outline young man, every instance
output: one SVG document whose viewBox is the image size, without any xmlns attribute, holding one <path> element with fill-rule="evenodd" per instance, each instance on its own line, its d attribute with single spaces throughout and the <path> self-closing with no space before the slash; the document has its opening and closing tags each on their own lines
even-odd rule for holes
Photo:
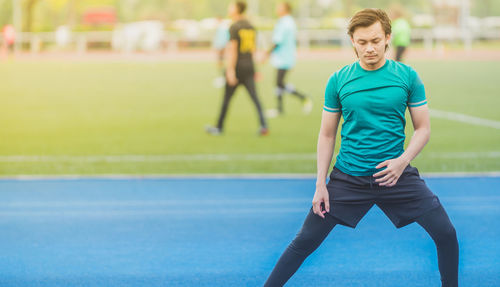
<svg viewBox="0 0 500 287">
<path fill-rule="evenodd" d="M 291 13 L 291 7 L 289 3 L 285 2 L 280 2 L 276 7 L 276 12 L 279 18 L 279 20 L 274 29 L 273 34 L 273 45 L 270 51 L 267 53 L 271 55 L 271 64 L 277 69 L 276 86 L 277 110 L 269 110 L 268 115 L 273 117 L 281 114 L 284 112 L 283 105 L 283 97 L 286 91 L 287 92 L 295 96 L 301 100 L 303 104 L 303 111 L 308 114 L 312 109 L 312 102 L 310 98 L 295 89 L 293 85 L 289 84 L 285 84 L 285 77 L 288 71 L 295 65 L 296 51 L 296 25 Z"/>
<path fill-rule="evenodd" d="M 336 225 L 340 224 L 354 228 L 361 219 L 374 204 L 380 207 L 398 229 L 416 221 L 428 232 L 436 244 L 442 287 L 458 287 L 458 244 L 455 230 L 439 200 L 429 189 L 420 177 L 417 169 L 408 164 L 423 148 L 430 136 L 430 122 L 424 87 L 418 75 L 411 67 L 385 58 L 385 53 L 391 38 L 390 20 L 385 12 L 379 9 L 364 9 L 353 16 L 347 29 L 359 61 L 344 67 L 331 76 L 326 87 L 325 102 L 317 148 L 317 181 L 311 209 L 299 233 L 282 255 L 264 286 L 282 286 L 296 271 L 308 255 L 316 249 Z M 327 185 L 325 181 L 333 153 L 338 125 L 341 115 L 344 119 L 341 132 L 341 147 Z M 408 106 L 415 131 L 406 150 L 404 150 L 405 132 L 405 111 Z"/>
<path fill-rule="evenodd" d="M 268 129 L 257 94 L 254 79 L 255 71 L 253 59 L 253 54 L 256 48 L 256 33 L 255 29 L 244 16 L 246 5 L 244 2 L 238 1 L 229 5 L 229 15 L 233 21 L 229 30 L 230 36 L 230 40 L 227 46 L 227 56 L 226 83 L 223 103 L 216 127 L 207 127 L 206 131 L 213 135 L 220 135 L 223 131 L 223 126 L 230 101 L 236 89 L 240 84 L 244 85 L 256 107 L 259 116 L 260 124 L 259 135 L 268 135 Z"/>
</svg>

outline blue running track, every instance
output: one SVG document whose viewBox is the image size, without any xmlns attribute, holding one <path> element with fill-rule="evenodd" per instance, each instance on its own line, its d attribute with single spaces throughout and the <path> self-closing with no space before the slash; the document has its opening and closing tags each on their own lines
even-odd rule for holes
<svg viewBox="0 0 500 287">
<path fill-rule="evenodd" d="M 0 180 L 0 286 L 204 286 L 261 286 L 280 255 L 299 229 L 309 209 L 314 191 L 314 179 L 86 179 Z M 338 225 L 319 249 L 309 257 L 287 286 L 440 287 L 435 248 L 429 236 L 416 223 L 397 230 L 378 208 L 374 206 L 355 230 Z M 500 286 L 500 177 L 466 177 L 462 178 L 427 178 L 427 184 L 440 198 L 457 230 L 460 244 L 460 287 Z"/>
</svg>

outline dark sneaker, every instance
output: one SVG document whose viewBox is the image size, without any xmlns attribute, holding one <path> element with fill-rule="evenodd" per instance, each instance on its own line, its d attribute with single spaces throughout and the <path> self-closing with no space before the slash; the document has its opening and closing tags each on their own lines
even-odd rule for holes
<svg viewBox="0 0 500 287">
<path fill-rule="evenodd" d="M 261 136 L 267 136 L 269 133 L 269 129 L 264 127 L 262 127 L 261 129 L 260 127 L 259 134 Z"/>
</svg>

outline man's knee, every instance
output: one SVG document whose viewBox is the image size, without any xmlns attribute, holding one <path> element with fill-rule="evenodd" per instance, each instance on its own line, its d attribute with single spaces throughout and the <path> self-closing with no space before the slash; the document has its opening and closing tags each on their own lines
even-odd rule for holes
<svg viewBox="0 0 500 287">
<path fill-rule="evenodd" d="M 317 238 L 311 234 L 306 233 L 302 232 L 299 232 L 296 237 L 289 246 L 290 249 L 296 253 L 307 256 L 315 250 L 319 244 Z"/>
<path fill-rule="evenodd" d="M 444 238 L 445 237 L 451 240 L 456 240 L 457 238 L 456 230 L 453 225 L 450 225 L 448 229 L 447 228 L 444 234 Z"/>
<path fill-rule="evenodd" d="M 457 242 L 457 237 L 456 230 L 453 225 L 449 224 L 449 225 L 442 229 L 440 231 L 436 236 L 435 241 L 439 244 L 441 243 L 448 244 L 452 243 Z"/>
</svg>

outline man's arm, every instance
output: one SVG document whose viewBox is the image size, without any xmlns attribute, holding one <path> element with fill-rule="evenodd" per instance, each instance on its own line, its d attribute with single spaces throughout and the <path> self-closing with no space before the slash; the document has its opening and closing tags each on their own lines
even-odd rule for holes
<svg viewBox="0 0 500 287">
<path fill-rule="evenodd" d="M 427 104 L 416 107 L 409 107 L 411 118 L 414 128 L 414 133 L 407 148 L 401 156 L 395 159 L 388 160 L 378 165 L 376 168 L 387 166 L 385 170 L 379 172 L 372 175 L 375 177 L 381 177 L 375 180 L 382 186 L 394 186 L 401 175 L 405 167 L 419 154 L 430 138 L 430 120 L 428 106 Z"/>
<path fill-rule="evenodd" d="M 226 79 L 229 85 L 234 87 L 237 83 L 236 72 L 237 54 L 238 44 L 237 40 L 230 40 L 226 48 L 227 50 L 227 60 L 226 75 Z"/>
<path fill-rule="evenodd" d="M 313 212 L 323 218 L 324 218 L 324 213 L 330 211 L 329 196 L 326 186 L 326 181 L 327 175 L 332 159 L 336 140 L 336 136 L 341 115 L 341 112 L 333 112 L 323 111 L 322 115 L 321 126 L 318 138 L 317 149 L 317 174 L 316 189 L 313 201 Z M 321 203 L 324 203 L 325 210 L 321 210 Z"/>
</svg>

